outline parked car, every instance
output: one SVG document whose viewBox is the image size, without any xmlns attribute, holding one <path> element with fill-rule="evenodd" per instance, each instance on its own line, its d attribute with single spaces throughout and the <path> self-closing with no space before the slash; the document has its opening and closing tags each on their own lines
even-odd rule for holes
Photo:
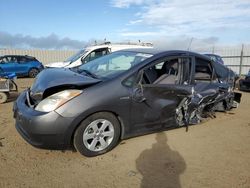
<svg viewBox="0 0 250 188">
<path fill-rule="evenodd" d="M 210 58 L 216 62 L 221 63 L 219 64 L 224 64 L 224 62 L 222 58 L 221 57 L 221 56 L 214 54 L 204 54 L 206 55 L 210 57 Z"/>
<path fill-rule="evenodd" d="M 239 89 L 242 91 L 250 91 L 250 69 L 247 75 L 246 75 L 244 79 L 240 79 L 239 82 Z"/>
<path fill-rule="evenodd" d="M 17 130 L 27 142 L 37 147 L 46 148 L 66 148 L 72 145 L 82 154 L 88 156 L 95 156 L 107 152 L 116 146 L 119 140 L 174 127 L 186 126 L 198 123 L 209 114 L 213 114 L 215 110 L 231 110 L 240 100 L 241 95 L 233 91 L 233 85 L 227 82 L 229 71 L 225 67 L 225 73 L 218 76 L 216 68 L 216 63 L 206 56 L 186 51 L 161 51 L 153 49 L 131 49 L 114 52 L 108 55 L 98 58 L 75 69 L 66 69 L 60 68 L 46 69 L 38 75 L 31 88 L 21 93 L 14 105 L 14 115 Z"/>
<path fill-rule="evenodd" d="M 33 78 L 44 68 L 41 62 L 39 62 L 35 57 L 24 55 L 26 56 L 18 55 L 6 55 L 0 57 L 0 76 L 4 74 L 14 73 L 18 76 L 28 76 Z"/>
<path fill-rule="evenodd" d="M 70 68 L 77 67 L 83 64 L 93 60 L 100 57 L 116 51 L 130 48 L 152 48 L 152 44 L 150 43 L 142 43 L 136 44 L 129 43 L 111 44 L 110 42 L 106 42 L 106 43 L 99 45 L 88 46 L 88 47 L 83 49 L 79 51 L 75 54 L 63 62 L 55 62 L 45 65 L 46 68 L 52 68 L 59 67 Z"/>
</svg>

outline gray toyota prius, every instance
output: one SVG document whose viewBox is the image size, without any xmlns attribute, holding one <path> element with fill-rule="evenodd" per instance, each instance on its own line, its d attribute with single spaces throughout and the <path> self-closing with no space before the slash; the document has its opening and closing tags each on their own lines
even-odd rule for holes
<svg viewBox="0 0 250 188">
<path fill-rule="evenodd" d="M 73 146 L 82 154 L 86 156 L 95 156 L 108 152 L 117 145 L 120 140 L 131 137 L 176 127 L 186 126 L 199 123 L 209 113 L 213 115 L 215 111 L 229 110 L 237 105 L 240 101 L 240 94 L 233 91 L 235 81 L 228 68 L 223 65 L 214 62 L 209 57 L 188 51 L 164 51 L 153 49 L 129 49 L 115 52 L 97 59 L 73 69 L 56 68 L 43 70 L 36 78 L 31 88 L 22 92 L 14 104 L 13 110 L 16 123 L 16 129 L 27 142 L 36 147 L 53 149 L 67 149 Z"/>
</svg>

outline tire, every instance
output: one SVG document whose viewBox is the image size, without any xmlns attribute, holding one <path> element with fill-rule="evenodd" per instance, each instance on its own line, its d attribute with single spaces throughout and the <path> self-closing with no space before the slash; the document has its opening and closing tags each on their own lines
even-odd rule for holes
<svg viewBox="0 0 250 188">
<path fill-rule="evenodd" d="M 91 157 L 103 154 L 109 151 L 114 148 L 117 144 L 119 140 L 120 136 L 120 124 L 117 118 L 112 113 L 104 112 L 99 112 L 101 113 L 97 113 L 90 116 L 84 120 L 82 122 L 76 130 L 74 134 L 73 142 L 74 146 L 78 152 L 79 152 L 83 155 L 89 157 Z"/>
<path fill-rule="evenodd" d="M 35 78 L 39 72 L 36 68 L 31 68 L 28 73 L 28 74 L 30 78 Z"/>
<path fill-rule="evenodd" d="M 6 93 L 2 92 L 0 92 L 0 104 L 5 103 L 7 101 L 8 97 L 8 95 Z"/>
</svg>

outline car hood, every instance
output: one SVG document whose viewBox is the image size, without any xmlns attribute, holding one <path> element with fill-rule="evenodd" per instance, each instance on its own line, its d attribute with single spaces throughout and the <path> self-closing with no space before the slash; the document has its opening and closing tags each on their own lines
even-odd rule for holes
<svg viewBox="0 0 250 188">
<path fill-rule="evenodd" d="M 62 68 L 69 65 L 71 63 L 68 61 L 66 62 L 56 62 L 50 63 L 45 65 L 45 67 L 50 68 Z"/>
<path fill-rule="evenodd" d="M 39 73 L 30 89 L 30 96 L 33 100 L 37 101 L 47 97 L 48 96 L 60 91 L 67 89 L 78 88 L 82 88 L 101 82 L 101 80 L 82 75 L 65 68 L 54 68 L 52 69 L 46 69 Z"/>
</svg>

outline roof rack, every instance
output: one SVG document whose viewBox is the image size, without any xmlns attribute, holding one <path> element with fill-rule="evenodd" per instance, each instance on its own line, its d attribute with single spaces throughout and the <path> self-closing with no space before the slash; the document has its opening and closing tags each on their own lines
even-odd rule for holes
<svg viewBox="0 0 250 188">
<path fill-rule="evenodd" d="M 153 44 L 149 42 L 141 42 L 140 40 L 137 42 L 123 42 L 111 43 L 110 41 L 106 41 L 103 43 L 97 43 L 96 41 L 94 45 L 92 45 L 90 46 L 105 45 L 131 45 L 146 46 L 153 46 Z"/>
</svg>

